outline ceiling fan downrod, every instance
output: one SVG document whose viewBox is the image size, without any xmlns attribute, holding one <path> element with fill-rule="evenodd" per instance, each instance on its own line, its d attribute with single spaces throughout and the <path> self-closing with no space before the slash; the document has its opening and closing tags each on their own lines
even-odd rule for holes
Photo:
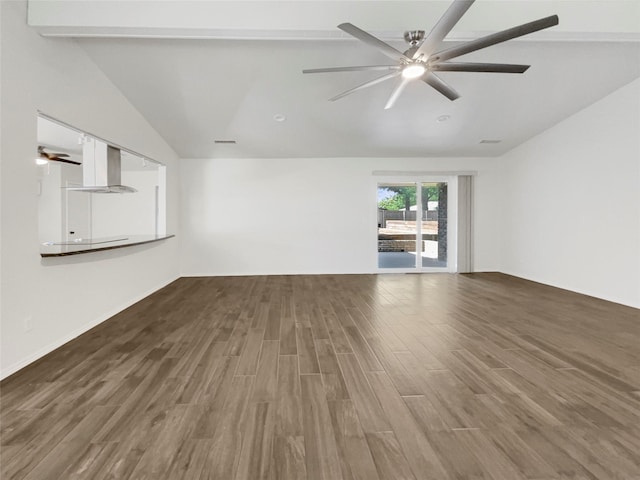
<svg viewBox="0 0 640 480">
<path fill-rule="evenodd" d="M 425 30 L 416 30 L 412 31 L 404 31 L 404 39 L 411 47 L 415 47 L 421 44 L 425 37 Z"/>
</svg>

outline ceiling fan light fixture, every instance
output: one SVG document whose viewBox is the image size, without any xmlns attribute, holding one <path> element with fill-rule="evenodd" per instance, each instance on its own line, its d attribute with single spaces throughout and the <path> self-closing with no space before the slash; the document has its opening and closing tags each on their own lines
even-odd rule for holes
<svg viewBox="0 0 640 480">
<path fill-rule="evenodd" d="M 38 158 L 36 158 L 35 161 L 36 165 L 43 166 L 41 165 L 46 165 L 49 163 L 47 159 L 40 157 Z"/>
<path fill-rule="evenodd" d="M 408 65 L 403 68 L 402 73 L 402 77 L 406 79 L 412 79 L 420 77 L 426 72 L 426 67 L 423 65 L 418 63 L 414 63 Z"/>
</svg>

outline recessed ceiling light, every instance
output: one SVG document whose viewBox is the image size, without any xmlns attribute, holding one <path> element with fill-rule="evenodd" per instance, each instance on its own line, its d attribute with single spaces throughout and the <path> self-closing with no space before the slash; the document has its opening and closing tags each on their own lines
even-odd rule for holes
<svg viewBox="0 0 640 480">
<path fill-rule="evenodd" d="M 496 144 L 501 143 L 501 140 L 495 139 L 485 139 L 478 142 L 481 144 Z"/>
<path fill-rule="evenodd" d="M 275 114 L 273 117 L 273 119 L 277 122 L 283 122 L 286 120 L 286 116 L 282 114 Z"/>
<path fill-rule="evenodd" d="M 436 121 L 439 123 L 442 123 L 447 121 L 452 117 L 449 115 L 442 115 L 438 117 L 437 117 Z"/>
<path fill-rule="evenodd" d="M 214 143 L 217 144 L 236 144 L 236 141 L 234 140 L 214 140 Z"/>
</svg>

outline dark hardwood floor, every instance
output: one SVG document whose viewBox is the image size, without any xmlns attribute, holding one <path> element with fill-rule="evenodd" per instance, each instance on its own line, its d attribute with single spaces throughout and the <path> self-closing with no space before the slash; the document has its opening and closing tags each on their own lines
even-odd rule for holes
<svg viewBox="0 0 640 480">
<path fill-rule="evenodd" d="M 1 387 L 1 479 L 249 479 L 400 480 L 404 479 L 583 480 L 640 480 L 640 311 L 500 274 L 351 275 L 182 278 L 2 382 Z"/>
</svg>

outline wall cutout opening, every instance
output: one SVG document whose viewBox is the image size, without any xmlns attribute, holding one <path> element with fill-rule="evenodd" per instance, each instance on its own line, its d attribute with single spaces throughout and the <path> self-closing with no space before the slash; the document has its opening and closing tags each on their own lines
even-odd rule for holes
<svg viewBox="0 0 640 480">
<path fill-rule="evenodd" d="M 166 166 L 155 160 L 148 158 L 83 131 L 41 114 L 37 122 L 38 150 L 34 152 L 38 173 L 38 218 L 41 255 L 79 253 L 85 250 L 101 249 L 150 241 L 166 237 Z"/>
</svg>

